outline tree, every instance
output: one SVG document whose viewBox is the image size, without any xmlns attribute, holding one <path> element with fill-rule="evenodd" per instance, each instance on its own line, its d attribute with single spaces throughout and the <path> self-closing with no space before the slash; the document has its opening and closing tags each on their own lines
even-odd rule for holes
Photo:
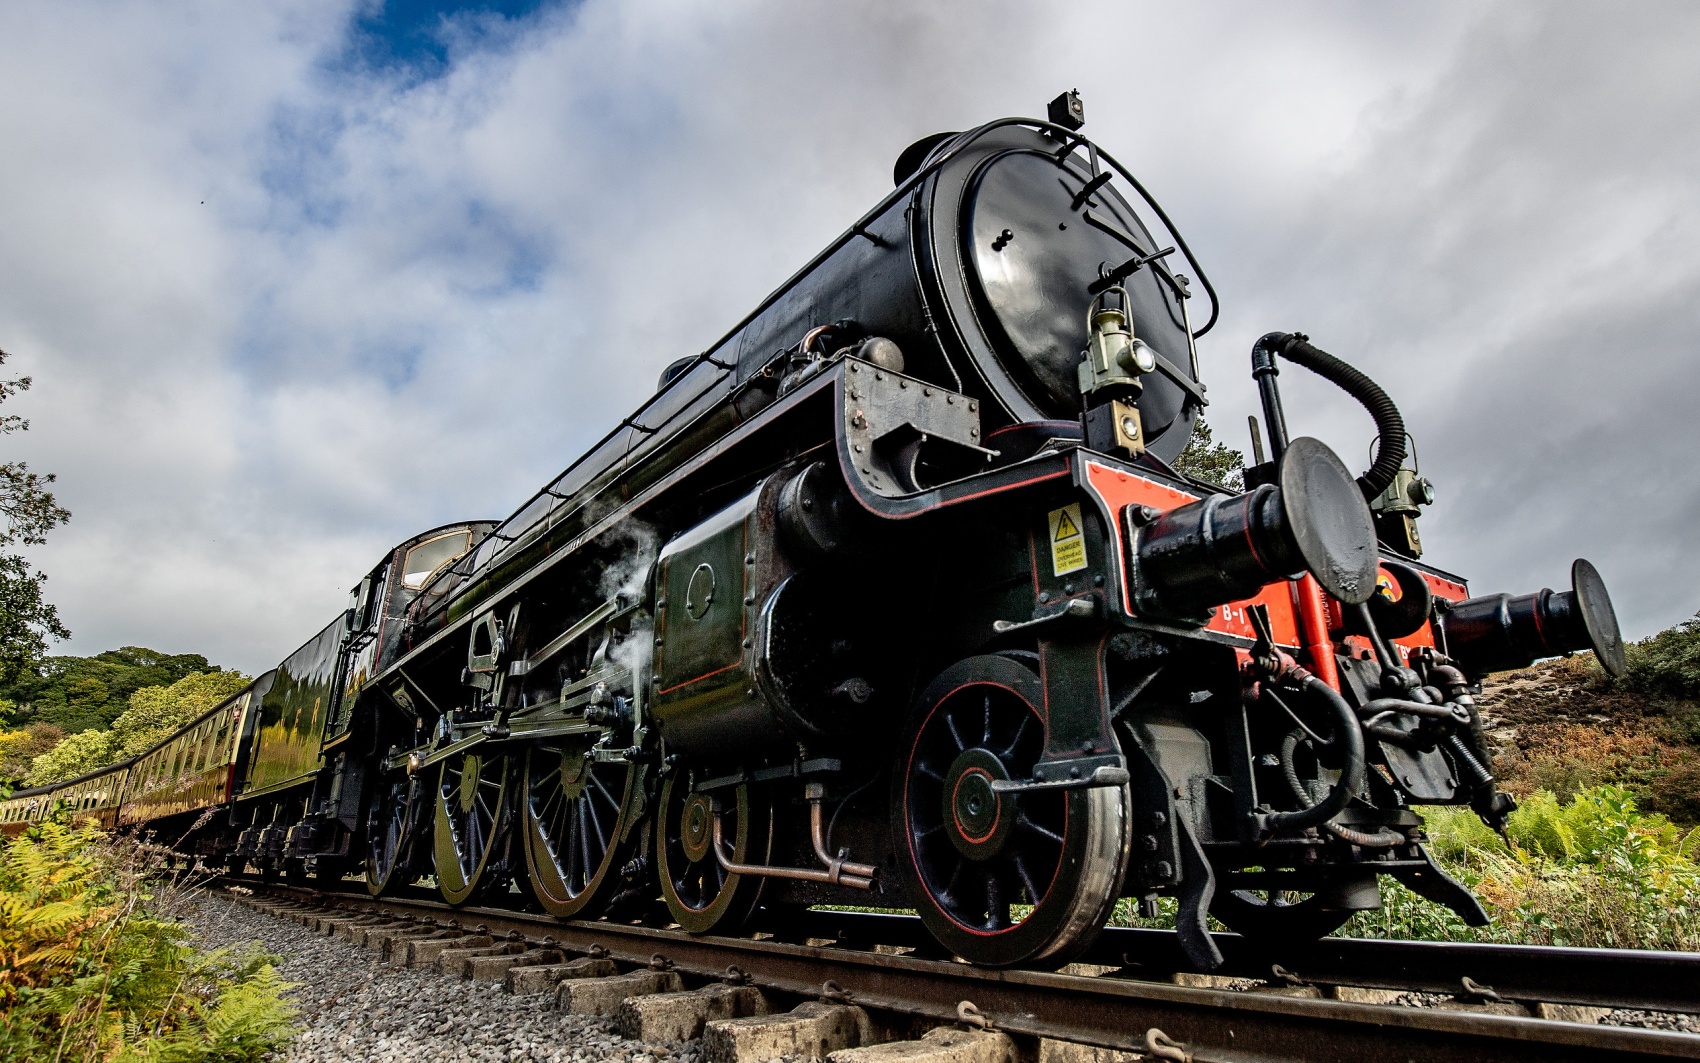
<svg viewBox="0 0 1700 1063">
<path fill-rule="evenodd" d="M 1194 421 L 1192 434 L 1185 449 L 1172 466 L 1180 472 L 1234 491 L 1243 490 L 1244 453 L 1212 440 L 1212 431 L 1201 415 Z"/>
<path fill-rule="evenodd" d="M 59 728 L 47 723 L 35 723 L 21 729 L 0 731 L 0 789 L 15 788 L 31 769 L 34 758 L 53 750 L 67 735 Z"/>
<path fill-rule="evenodd" d="M 0 698 L 17 704 L 7 722 L 14 727 L 35 723 L 53 724 L 70 734 L 91 728 L 103 730 L 128 709 L 131 695 L 144 687 L 166 687 L 193 673 L 220 671 L 199 654 L 167 654 L 143 647 L 128 646 L 87 657 L 53 656 L 41 658 L 7 684 L 0 686 Z"/>
<path fill-rule="evenodd" d="M 0 682 L 9 681 L 45 653 L 47 638 L 66 639 L 71 635 L 60 621 L 55 607 L 43 599 L 42 586 L 46 577 L 12 549 L 44 543 L 47 532 L 69 520 L 71 513 L 59 505 L 45 486 L 55 481 L 54 474 L 35 474 L 21 461 L 0 463 Z M 0 403 L 29 388 L 33 381 L 26 376 L 0 382 Z M 0 417 L 0 435 L 28 430 L 29 422 L 18 415 L 4 415 Z M 9 356 L 0 350 L 0 364 Z"/>
<path fill-rule="evenodd" d="M 111 732 L 91 729 L 66 737 L 46 753 L 34 758 L 25 782 L 32 787 L 71 779 L 121 759 L 117 754 L 118 746 L 116 736 Z"/>
<path fill-rule="evenodd" d="M 251 680 L 240 672 L 219 670 L 187 676 L 168 687 L 150 687 L 139 690 L 130 697 L 130 708 L 114 721 L 111 732 L 118 740 L 117 759 L 124 759 L 142 752 L 244 687 Z"/>
</svg>

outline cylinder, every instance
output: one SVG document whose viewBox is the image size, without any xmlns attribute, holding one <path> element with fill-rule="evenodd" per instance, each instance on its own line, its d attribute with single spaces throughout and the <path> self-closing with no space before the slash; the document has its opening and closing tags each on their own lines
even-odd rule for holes
<svg viewBox="0 0 1700 1063">
<path fill-rule="evenodd" d="M 1572 591 L 1545 590 L 1517 596 L 1502 593 L 1472 598 L 1453 605 L 1442 618 L 1447 653 L 1476 675 L 1524 667 L 1538 659 L 1581 650 L 1594 650 L 1603 668 L 1615 676 L 1624 670 L 1624 649 L 1612 603 L 1598 572 L 1586 559 L 1578 559 L 1572 566 Z"/>
<path fill-rule="evenodd" d="M 1249 598 L 1270 583 L 1310 572 L 1326 592 L 1349 605 L 1366 601 L 1375 588 L 1377 552 L 1370 512 L 1348 471 L 1329 447 L 1312 438 L 1293 439 L 1282 457 L 1277 484 L 1266 484 L 1238 496 L 1214 495 L 1165 512 L 1137 533 L 1134 549 L 1141 606 L 1177 617 L 1196 616 L 1214 606 Z"/>
</svg>

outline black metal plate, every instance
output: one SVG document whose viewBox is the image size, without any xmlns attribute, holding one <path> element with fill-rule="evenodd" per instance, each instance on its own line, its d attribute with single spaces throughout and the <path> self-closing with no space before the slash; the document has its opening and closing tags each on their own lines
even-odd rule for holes
<svg viewBox="0 0 1700 1063">
<path fill-rule="evenodd" d="M 1305 436 L 1292 440 L 1281 459 L 1280 486 L 1289 527 L 1310 572 L 1328 594 L 1349 605 L 1366 602 L 1375 590 L 1379 552 L 1370 511 L 1356 482 L 1335 453 L 1322 442 Z"/>
<path fill-rule="evenodd" d="M 1020 150 L 999 153 L 981 166 L 965 209 L 965 251 L 981 300 L 1008 342 L 999 346 L 998 359 L 1037 407 L 1054 417 L 1078 417 L 1081 405 L 1076 374 L 1086 339 L 1089 286 L 1097 279 L 1100 266 L 1113 267 L 1132 257 L 1135 251 L 1084 218 L 1087 211 L 1135 240 L 1146 253 L 1156 249 L 1150 235 L 1127 208 L 1103 189 L 1076 208 L 1071 204 L 1087 178 L 1040 152 Z M 1176 367 L 1190 366 L 1189 345 L 1179 306 L 1148 266 L 1126 280 L 1135 331 Z M 1139 405 L 1149 439 L 1162 435 L 1181 413 L 1185 393 L 1159 374 L 1150 374 Z"/>
<path fill-rule="evenodd" d="M 1585 559 L 1577 559 L 1573 564 L 1571 576 L 1574 594 L 1590 643 L 1602 667 L 1612 676 L 1621 676 L 1626 670 L 1625 648 L 1613 605 L 1603 579 L 1593 565 Z"/>
</svg>

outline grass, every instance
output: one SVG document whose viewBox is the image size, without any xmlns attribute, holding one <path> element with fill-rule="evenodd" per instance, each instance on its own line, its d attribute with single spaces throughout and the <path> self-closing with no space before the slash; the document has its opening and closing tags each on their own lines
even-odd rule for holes
<svg viewBox="0 0 1700 1063">
<path fill-rule="evenodd" d="M 96 1060 L 111 1063 L 258 1063 L 290 1037 L 295 1011 L 283 995 L 288 988 L 272 967 L 272 957 L 257 953 L 200 952 L 188 945 L 189 931 L 168 914 L 185 902 L 143 847 L 109 838 L 95 829 L 48 822 L 8 842 L 0 856 L 0 1063 L 53 1063 Z"/>
</svg>

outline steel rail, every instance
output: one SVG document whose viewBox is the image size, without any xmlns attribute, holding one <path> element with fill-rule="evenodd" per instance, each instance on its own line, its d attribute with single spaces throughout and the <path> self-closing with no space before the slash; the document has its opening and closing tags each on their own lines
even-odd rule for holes
<svg viewBox="0 0 1700 1063">
<path fill-rule="evenodd" d="M 1226 962 L 1214 975 L 1270 980 L 1272 965 L 1282 966 L 1286 981 L 1441 994 L 1459 993 L 1465 977 L 1511 1001 L 1700 1013 L 1700 953 L 1692 952 L 1331 938 L 1270 951 L 1237 934 L 1212 934 Z M 1153 980 L 1192 970 L 1173 931 L 1107 927 L 1082 962 L 1120 968 L 1132 976 Z M 811 910 L 807 926 L 814 937 L 833 938 L 845 944 L 876 943 L 928 950 L 937 948 L 917 918 L 909 916 Z"/>
<path fill-rule="evenodd" d="M 372 898 L 267 885 L 264 891 L 318 905 L 406 913 L 523 937 L 577 953 L 601 949 L 617 961 L 639 965 L 664 962 L 682 973 L 714 980 L 734 966 L 756 986 L 808 999 L 839 991 L 856 1005 L 944 1022 L 958 1021 L 960 1002 L 971 1002 L 994 1028 L 1018 1036 L 1047 1037 L 1130 1051 L 1143 1050 L 1147 1030 L 1157 1029 L 1185 1046 L 1196 1063 L 1332 1063 L 1423 1060 L 1438 1063 L 1494 1061 L 1574 1063 L 1700 1058 L 1700 1037 L 1665 1031 L 1590 1025 L 1491 1014 L 1358 1004 L 1266 993 L 1193 988 L 1139 980 L 1020 970 L 995 970 L 913 955 L 888 955 L 781 940 L 701 936 L 625 923 L 568 921 L 489 908 L 455 908 L 438 901 Z"/>
</svg>

